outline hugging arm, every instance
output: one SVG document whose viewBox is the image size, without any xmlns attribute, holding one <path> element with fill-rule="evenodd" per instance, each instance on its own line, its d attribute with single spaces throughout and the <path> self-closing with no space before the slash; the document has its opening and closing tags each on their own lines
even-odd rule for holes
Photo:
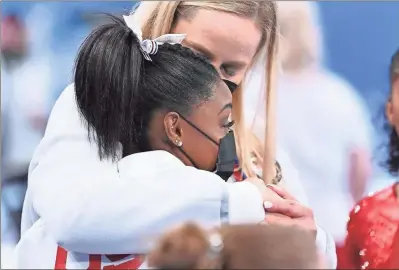
<svg viewBox="0 0 399 270">
<path fill-rule="evenodd" d="M 221 224 L 220 208 L 228 202 L 228 222 L 256 222 L 264 219 L 261 197 L 256 187 L 249 183 L 227 184 L 213 173 L 202 171 L 189 167 L 183 167 L 185 173 L 161 174 L 163 178 L 154 185 L 149 172 L 148 176 L 135 179 L 123 179 L 119 177 L 117 165 L 107 160 L 99 161 L 97 146 L 87 140 L 87 130 L 82 123 L 76 105 L 73 85 L 70 85 L 61 95 L 51 114 L 45 136 L 37 150 L 30 166 L 29 185 L 29 192 L 34 212 L 44 221 L 46 228 L 58 244 L 71 251 L 92 254 L 116 254 L 139 253 L 149 247 L 141 240 L 156 234 L 166 228 L 180 222 L 191 220 L 204 224 Z"/>
<path fill-rule="evenodd" d="M 44 222 L 46 228 L 58 244 L 72 251 L 93 254 L 117 254 L 136 253 L 146 249 L 146 245 L 140 240 L 150 235 L 155 234 L 164 228 L 182 221 L 191 220 L 206 224 L 220 222 L 220 205 L 222 198 L 218 194 L 222 194 L 227 185 L 215 175 L 208 172 L 204 178 L 199 170 L 200 179 L 189 176 L 190 181 L 186 181 L 179 174 L 175 174 L 164 181 L 158 181 L 164 185 L 149 185 L 150 179 L 146 182 L 133 179 L 120 179 L 116 164 L 106 160 L 99 161 L 97 147 L 87 141 L 87 131 L 81 122 L 74 98 L 73 86 L 71 85 L 63 93 L 53 109 L 45 136 L 36 152 L 30 168 L 29 187 L 33 210 Z M 209 200 L 197 200 L 196 194 L 201 191 L 208 196 Z M 213 189 L 215 194 L 212 198 L 209 194 Z M 197 171 L 192 175 L 199 175 Z M 206 193 L 205 188 L 209 189 Z"/>
</svg>

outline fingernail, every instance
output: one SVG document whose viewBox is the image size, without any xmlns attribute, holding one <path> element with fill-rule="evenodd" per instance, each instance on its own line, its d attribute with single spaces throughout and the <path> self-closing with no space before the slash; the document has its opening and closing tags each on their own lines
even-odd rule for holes
<svg viewBox="0 0 399 270">
<path fill-rule="evenodd" d="M 271 184 L 267 184 L 266 187 L 269 187 L 276 188 L 276 185 Z"/>
<path fill-rule="evenodd" d="M 273 205 L 272 202 L 268 201 L 265 201 L 263 204 L 265 209 L 269 209 L 272 208 Z"/>
</svg>

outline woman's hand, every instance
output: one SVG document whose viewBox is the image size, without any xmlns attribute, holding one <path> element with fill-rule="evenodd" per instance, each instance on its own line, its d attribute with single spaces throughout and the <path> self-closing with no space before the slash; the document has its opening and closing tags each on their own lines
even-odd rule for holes
<svg viewBox="0 0 399 270">
<path fill-rule="evenodd" d="M 295 224 L 301 227 L 314 233 L 315 237 L 317 234 L 317 227 L 314 219 L 313 210 L 301 204 L 290 194 L 282 188 L 271 185 L 267 187 L 276 194 L 280 196 L 280 200 L 269 201 L 265 201 L 264 206 L 267 213 L 265 220 L 266 223 L 287 224 Z M 281 215 L 288 217 L 290 219 L 283 219 Z M 281 214 L 276 216 L 272 214 Z"/>
<path fill-rule="evenodd" d="M 270 205 L 279 205 L 279 201 L 280 202 L 284 201 L 284 199 L 274 191 L 270 189 L 265 185 L 264 181 L 256 177 L 250 177 L 252 178 L 248 178 L 244 181 L 247 181 L 255 185 L 258 189 L 261 194 L 262 198 L 263 198 L 264 206 Z M 272 219 L 273 223 L 277 223 L 281 224 L 282 223 L 287 222 L 287 220 L 291 220 L 292 219 L 284 214 L 281 214 L 277 212 L 274 213 L 267 213 L 267 215 L 268 219 Z M 266 206 L 265 209 L 267 208 Z"/>
<path fill-rule="evenodd" d="M 265 184 L 264 181 L 256 177 L 251 177 L 244 180 L 253 184 L 257 187 L 261 194 L 264 202 L 269 202 L 273 204 L 274 204 L 280 201 L 281 201 L 285 200 L 278 194 L 273 190 L 268 188 Z"/>
<path fill-rule="evenodd" d="M 264 201 L 264 207 L 267 213 L 264 223 L 282 224 L 291 225 L 295 224 L 305 229 L 313 232 L 317 236 L 317 227 L 314 218 L 313 211 L 309 208 L 301 204 L 290 194 L 282 188 L 271 185 L 266 186 L 262 179 L 252 177 L 245 180 L 255 185 L 260 192 Z"/>
</svg>

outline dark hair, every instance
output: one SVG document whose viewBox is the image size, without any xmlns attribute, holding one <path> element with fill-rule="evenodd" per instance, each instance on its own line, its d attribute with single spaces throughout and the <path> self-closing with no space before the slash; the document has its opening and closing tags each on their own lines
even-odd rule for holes
<svg viewBox="0 0 399 270">
<path fill-rule="evenodd" d="M 388 154 L 388 158 L 386 162 L 386 166 L 391 174 L 396 175 L 399 173 L 399 138 L 397 133 L 394 127 L 387 123 L 386 127 L 389 133 Z M 399 48 L 394 54 L 391 59 L 389 71 L 390 84 L 392 90 L 394 82 L 399 78 Z"/>
<path fill-rule="evenodd" d="M 150 56 L 152 61 L 145 60 L 140 49 L 140 42 L 138 38 L 122 19 L 109 15 L 113 21 L 106 24 L 93 31 L 82 44 L 75 63 L 75 73 L 74 77 L 76 97 L 79 110 L 87 122 L 88 131 L 90 140 L 95 140 L 98 145 L 100 159 L 109 158 L 116 161 L 118 154 L 118 143 L 122 143 L 124 155 L 151 150 L 147 138 L 147 131 L 148 125 L 154 111 L 161 110 L 170 110 L 185 115 L 189 114 L 191 109 L 208 100 L 213 94 L 213 89 L 220 78 L 216 70 L 205 58 L 178 44 L 174 45 L 166 44 L 160 45 L 157 53 Z"/>
</svg>

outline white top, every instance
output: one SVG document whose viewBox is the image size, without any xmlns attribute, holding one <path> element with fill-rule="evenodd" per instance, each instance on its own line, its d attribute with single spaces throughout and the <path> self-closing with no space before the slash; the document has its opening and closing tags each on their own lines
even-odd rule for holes
<svg viewBox="0 0 399 270">
<path fill-rule="evenodd" d="M 355 91 L 347 82 L 331 73 L 323 70 L 295 75 L 286 74 L 279 80 L 277 112 L 278 120 L 278 129 L 277 137 L 280 143 L 289 154 L 298 171 L 309 200 L 310 206 L 314 209 L 316 217 L 322 226 L 338 241 L 344 240 L 348 215 L 354 203 L 349 190 L 348 169 L 350 150 L 354 148 L 367 149 L 371 154 L 371 132 L 372 128 L 371 121 L 362 101 Z"/>
<path fill-rule="evenodd" d="M 52 111 L 45 135 L 36 151 L 29 170 L 29 184 L 24 206 L 22 220 L 22 238 L 17 248 L 17 260 L 19 268 L 53 268 L 57 244 L 71 251 L 87 254 L 124 254 L 145 253 L 149 248 L 152 238 L 170 225 L 189 220 L 193 220 L 209 226 L 222 223 L 226 202 L 228 206 L 228 219 L 230 223 L 258 222 L 264 218 L 261 198 L 256 188 L 249 183 L 226 183 L 212 173 L 198 170 L 185 166 L 170 154 L 160 151 L 128 156 L 117 164 L 106 160 L 99 161 L 96 144 L 90 144 L 87 139 L 87 130 L 82 123 L 76 105 L 73 85 L 70 85 L 62 94 Z M 335 267 L 335 251 L 329 237 L 319 229 L 317 242 L 322 252 L 328 257 L 331 266 Z M 86 267 L 75 263 L 84 261 L 81 256 L 69 256 L 70 263 L 67 268 L 79 268 Z M 281 164 L 286 171 L 290 171 L 288 164 Z"/>
<path fill-rule="evenodd" d="M 223 222 L 242 223 L 251 223 L 263 221 L 265 215 L 262 205 L 262 198 L 256 187 L 250 183 L 230 184 L 226 183 L 215 174 L 186 166 L 177 158 L 165 151 L 154 151 L 127 156 L 118 163 L 119 177 L 112 182 L 94 184 L 90 193 L 78 195 L 82 189 L 76 190 L 76 194 L 63 194 L 55 204 L 48 204 L 42 215 L 36 220 L 34 194 L 36 190 L 30 189 L 25 202 L 23 223 L 25 228 L 22 238 L 17 247 L 18 268 L 54 268 L 58 245 L 75 252 L 67 252 L 66 269 L 86 269 L 89 265 L 89 254 L 143 254 L 148 252 L 156 238 L 167 229 L 180 223 L 194 221 L 206 227 L 218 226 Z M 108 258 L 104 255 L 102 259 L 102 267 L 111 264 Z M 69 206 L 58 210 L 59 202 Z M 112 263 L 113 265 L 125 262 L 125 258 Z M 97 192 L 103 195 L 100 199 Z M 105 192 L 98 192 L 99 188 Z M 61 217 L 57 212 L 65 215 Z"/>
</svg>

